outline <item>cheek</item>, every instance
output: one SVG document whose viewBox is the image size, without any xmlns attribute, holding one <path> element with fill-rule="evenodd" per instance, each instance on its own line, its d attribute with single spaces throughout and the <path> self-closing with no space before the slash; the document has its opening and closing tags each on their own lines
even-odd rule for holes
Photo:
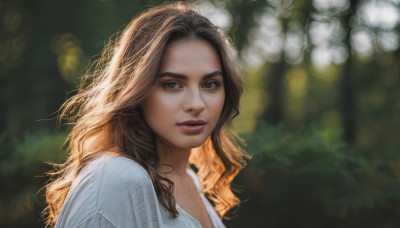
<svg viewBox="0 0 400 228">
<path fill-rule="evenodd" d="M 220 112 L 221 114 L 225 101 L 226 97 L 224 88 L 221 93 L 221 95 L 219 101 Z"/>
<path fill-rule="evenodd" d="M 209 106 L 210 107 L 209 112 L 213 114 L 217 122 L 219 120 L 220 116 L 222 113 L 223 108 L 225 101 L 225 94 L 223 91 L 219 96 L 213 97 Z"/>
<path fill-rule="evenodd" d="M 144 117 L 149 125 L 153 128 L 156 126 L 164 125 L 162 124 L 167 122 L 165 121 L 171 118 L 174 113 L 174 111 L 178 105 L 177 106 L 178 101 L 175 99 L 171 99 L 171 97 L 156 93 L 147 98 L 142 107 Z"/>
<path fill-rule="evenodd" d="M 218 103 L 219 111 L 218 109 L 219 114 L 221 114 L 223 109 L 225 100 L 224 97 L 220 99 Z"/>
</svg>

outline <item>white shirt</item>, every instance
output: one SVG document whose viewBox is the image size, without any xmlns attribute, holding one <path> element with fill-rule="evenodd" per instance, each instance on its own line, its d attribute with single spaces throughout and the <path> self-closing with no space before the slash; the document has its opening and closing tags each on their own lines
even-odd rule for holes
<svg viewBox="0 0 400 228">
<path fill-rule="evenodd" d="M 91 162 L 85 167 L 81 171 L 73 183 L 57 219 L 55 227 L 60 228 L 91 227 L 104 227 L 117 228 L 134 227 L 157 228 L 161 227 L 186 228 L 200 228 L 201 224 L 177 205 L 177 209 L 179 213 L 178 218 L 172 218 L 168 211 L 159 203 L 151 180 L 146 170 L 133 160 L 123 157 L 103 156 Z M 201 191 L 201 186 L 197 177 L 193 170 L 188 168 L 188 173 L 192 178 L 211 220 L 214 227 L 217 228 L 225 227 L 211 204 Z"/>
</svg>

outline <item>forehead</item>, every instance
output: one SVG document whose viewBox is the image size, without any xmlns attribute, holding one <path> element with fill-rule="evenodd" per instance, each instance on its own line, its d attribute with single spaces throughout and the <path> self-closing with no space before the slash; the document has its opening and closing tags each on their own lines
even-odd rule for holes
<svg viewBox="0 0 400 228">
<path fill-rule="evenodd" d="M 219 56 L 217 50 L 207 41 L 202 39 L 194 38 L 189 38 L 185 39 L 182 39 L 171 42 L 167 47 L 162 57 L 161 62 L 161 73 L 164 71 L 169 71 L 181 73 L 200 72 L 206 73 L 217 70 L 221 71 L 221 65 Z"/>
</svg>

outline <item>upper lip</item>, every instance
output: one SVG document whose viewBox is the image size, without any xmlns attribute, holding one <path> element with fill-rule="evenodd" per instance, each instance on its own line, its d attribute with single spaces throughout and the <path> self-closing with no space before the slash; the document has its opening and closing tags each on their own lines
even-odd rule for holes
<svg viewBox="0 0 400 228">
<path fill-rule="evenodd" d="M 207 124 L 207 122 L 203 120 L 188 120 L 186 121 L 178 122 L 177 125 L 203 125 Z"/>
</svg>

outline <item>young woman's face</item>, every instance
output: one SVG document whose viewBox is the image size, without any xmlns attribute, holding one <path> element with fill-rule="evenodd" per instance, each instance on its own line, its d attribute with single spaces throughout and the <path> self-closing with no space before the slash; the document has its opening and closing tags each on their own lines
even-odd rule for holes
<svg viewBox="0 0 400 228">
<path fill-rule="evenodd" d="M 155 134 L 159 145 L 171 146 L 177 148 L 186 149 L 198 147 L 207 139 L 215 127 L 219 119 L 224 105 L 225 95 L 224 84 L 221 65 L 218 54 L 214 48 L 206 41 L 199 39 L 183 39 L 171 43 L 167 48 L 162 58 L 159 78 L 154 89 L 142 105 L 143 114 L 148 124 Z"/>
</svg>

